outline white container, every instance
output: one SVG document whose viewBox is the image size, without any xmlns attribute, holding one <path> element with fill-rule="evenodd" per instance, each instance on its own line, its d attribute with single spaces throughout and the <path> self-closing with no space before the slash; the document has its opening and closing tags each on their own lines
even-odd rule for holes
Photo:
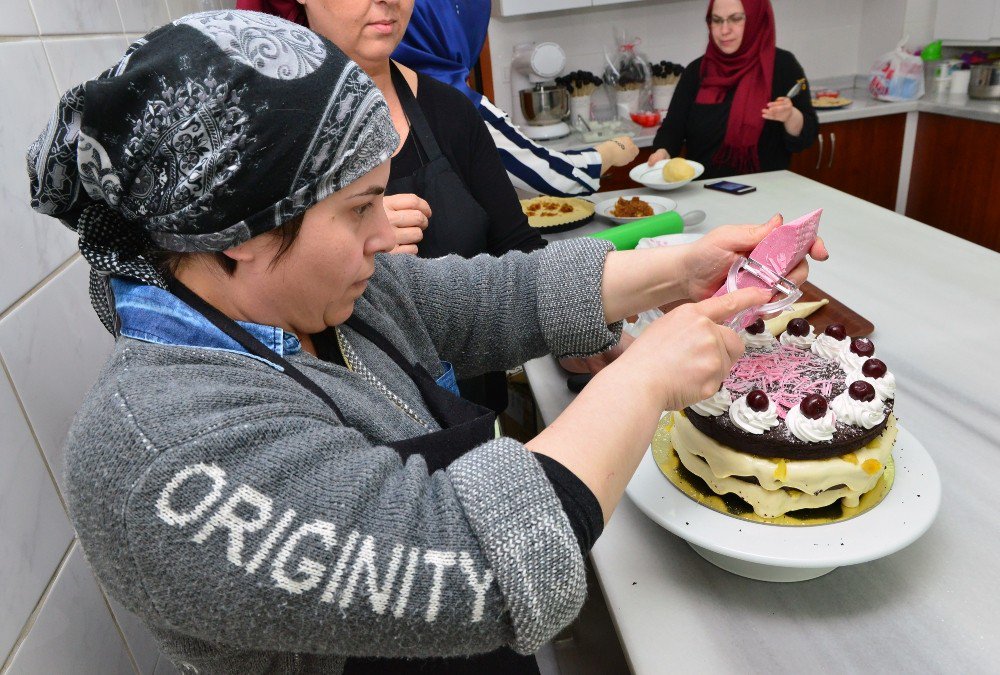
<svg viewBox="0 0 1000 675">
<path fill-rule="evenodd" d="M 619 112 L 619 117 L 623 119 L 630 119 L 631 114 L 638 112 L 641 89 L 618 89 L 616 93 L 617 95 L 617 105 Z"/>
<path fill-rule="evenodd" d="M 591 94 L 581 96 L 571 96 L 569 104 L 570 116 L 569 122 L 573 127 L 581 130 L 585 128 L 580 119 L 590 123 L 591 119 Z"/>
<path fill-rule="evenodd" d="M 653 108 L 665 115 L 673 95 L 676 88 L 676 84 L 671 84 L 667 85 L 653 85 Z"/>
<path fill-rule="evenodd" d="M 954 70 L 951 74 L 949 89 L 949 95 L 952 97 L 967 97 L 969 88 L 971 72 L 970 70 Z"/>
</svg>

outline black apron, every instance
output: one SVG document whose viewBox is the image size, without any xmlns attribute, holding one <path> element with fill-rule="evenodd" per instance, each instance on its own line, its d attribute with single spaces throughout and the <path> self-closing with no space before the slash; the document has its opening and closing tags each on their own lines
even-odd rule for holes
<svg viewBox="0 0 1000 675">
<path fill-rule="evenodd" d="M 457 396 L 439 385 L 421 364 L 412 364 L 386 339 L 355 314 L 344 323 L 384 352 L 414 381 L 428 410 L 442 428 L 438 431 L 386 444 L 397 451 L 403 460 L 414 454 L 424 457 L 430 472 L 446 468 L 452 462 L 470 450 L 495 437 L 495 412 Z M 493 652 L 466 658 L 401 659 L 397 658 L 348 658 L 344 675 L 411 675 L 419 673 L 450 675 L 535 674 L 539 672 L 534 657 L 520 655 L 505 647 Z M 287 361 L 254 337 L 233 320 L 209 304 L 177 280 L 169 280 L 168 285 L 171 292 L 253 355 L 281 366 L 286 374 L 326 403 L 336 416 L 346 424 L 346 419 L 334 401 L 322 388 Z M 337 363 L 342 363 L 334 329 L 329 328 L 313 338 L 319 358 Z"/>
<path fill-rule="evenodd" d="M 464 182 L 443 154 L 409 86 L 398 67 L 390 61 L 392 80 L 401 104 L 411 126 L 410 133 L 422 165 L 411 175 L 389 180 L 385 194 L 413 193 L 425 199 L 431 207 L 432 214 L 422 240 L 418 244 L 418 256 L 426 258 L 435 258 L 453 253 L 468 258 L 488 251 L 489 215 L 469 192 Z M 458 385 L 463 397 L 498 412 L 505 410 L 508 402 L 506 377 L 504 373 L 492 372 L 476 377 L 459 380 Z"/>
</svg>

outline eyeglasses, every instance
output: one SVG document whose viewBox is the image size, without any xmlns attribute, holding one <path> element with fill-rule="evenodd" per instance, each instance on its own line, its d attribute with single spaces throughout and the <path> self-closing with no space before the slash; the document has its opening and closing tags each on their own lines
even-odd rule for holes
<svg viewBox="0 0 1000 675">
<path fill-rule="evenodd" d="M 744 23 L 746 18 L 745 13 L 737 13 L 725 18 L 716 16 L 712 16 L 710 19 L 711 26 L 718 28 L 722 28 L 727 23 L 731 26 L 736 27 Z"/>
</svg>

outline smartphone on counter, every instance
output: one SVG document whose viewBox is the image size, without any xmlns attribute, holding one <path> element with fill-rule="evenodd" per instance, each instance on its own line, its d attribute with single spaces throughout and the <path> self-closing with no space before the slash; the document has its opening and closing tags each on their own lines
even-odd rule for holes
<svg viewBox="0 0 1000 675">
<path fill-rule="evenodd" d="M 716 190 L 732 194 L 739 195 L 747 194 L 756 191 L 756 187 L 725 180 L 721 180 L 711 183 L 707 183 L 703 186 L 707 189 Z"/>
</svg>

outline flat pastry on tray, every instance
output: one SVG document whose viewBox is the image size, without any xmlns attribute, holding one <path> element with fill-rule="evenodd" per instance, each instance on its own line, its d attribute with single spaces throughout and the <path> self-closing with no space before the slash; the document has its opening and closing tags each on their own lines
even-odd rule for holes
<svg viewBox="0 0 1000 675">
<path fill-rule="evenodd" d="M 821 97 L 812 99 L 812 104 L 814 108 L 833 108 L 844 107 L 853 102 L 853 100 L 845 97 Z"/>
<path fill-rule="evenodd" d="M 522 210 L 528 218 L 529 226 L 544 229 L 580 224 L 592 218 L 595 211 L 595 205 L 591 202 L 582 198 L 541 196 L 533 198 L 520 200 Z"/>
</svg>

